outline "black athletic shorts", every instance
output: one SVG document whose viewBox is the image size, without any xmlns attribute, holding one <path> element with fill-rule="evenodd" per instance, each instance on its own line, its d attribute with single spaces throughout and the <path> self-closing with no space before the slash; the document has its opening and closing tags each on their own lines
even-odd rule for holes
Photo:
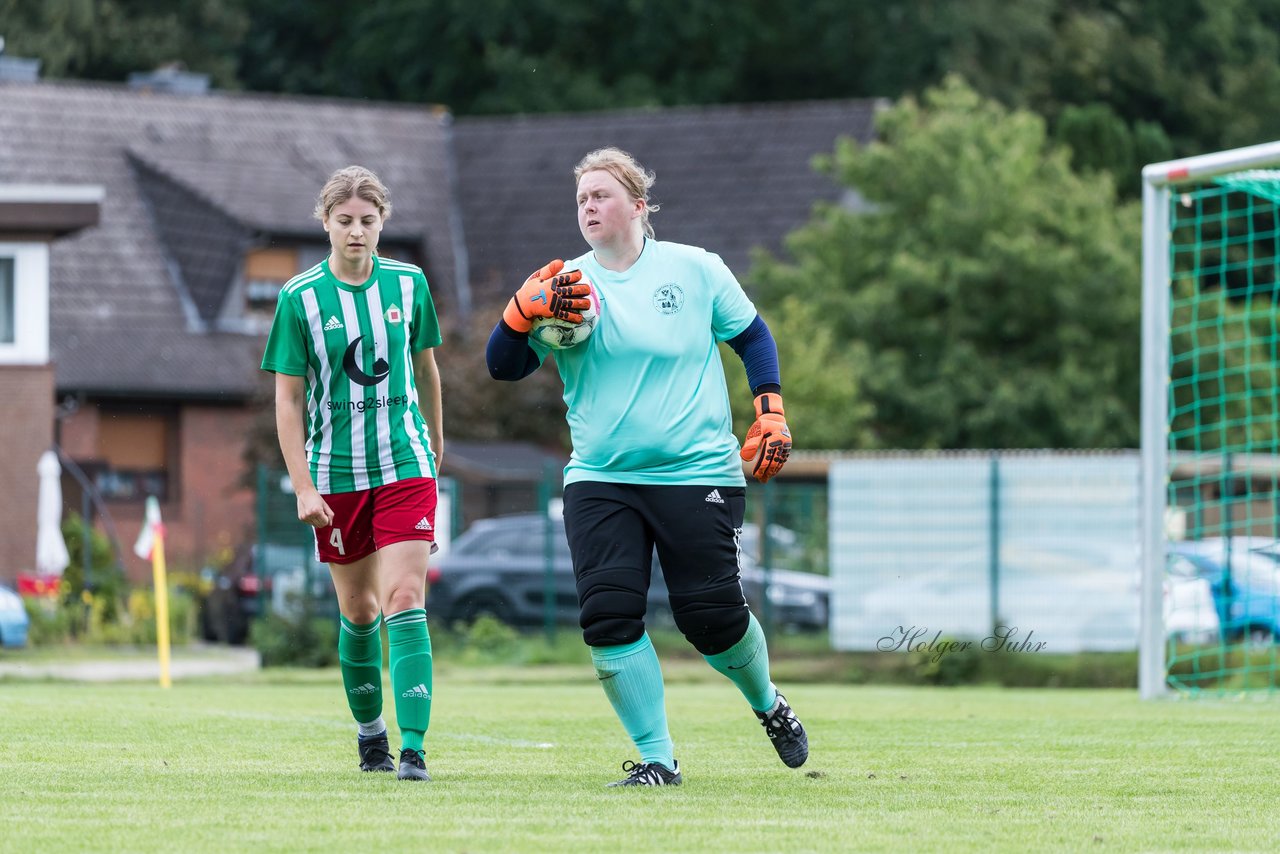
<svg viewBox="0 0 1280 854">
<path fill-rule="evenodd" d="M 627 575 L 629 588 L 647 596 L 655 546 L 669 592 L 677 595 L 731 582 L 739 584 L 739 539 L 745 511 L 745 487 L 640 485 L 597 482 L 574 482 L 565 488 L 563 499 L 565 524 L 576 578 L 600 569 L 634 569 L 634 581 Z"/>
</svg>

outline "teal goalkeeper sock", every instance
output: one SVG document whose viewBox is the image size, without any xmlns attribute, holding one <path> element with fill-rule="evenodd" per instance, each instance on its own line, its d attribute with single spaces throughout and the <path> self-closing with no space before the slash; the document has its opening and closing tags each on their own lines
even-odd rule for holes
<svg viewBox="0 0 1280 854">
<path fill-rule="evenodd" d="M 431 706 L 432 674 L 431 646 L 424 609 L 409 609 L 387 617 L 389 652 L 389 663 L 396 713 L 402 741 L 402 750 L 423 750 L 425 733 L 429 725 Z"/>
<path fill-rule="evenodd" d="M 620 646 L 590 648 L 597 676 L 625 731 L 639 749 L 642 763 L 657 762 L 674 771 L 673 744 L 669 733 L 665 708 L 664 685 L 658 658 L 647 633 L 634 643 Z"/>
<path fill-rule="evenodd" d="M 768 654 L 765 635 L 755 616 L 750 614 L 748 627 L 742 638 L 731 648 L 721 653 L 704 657 L 711 666 L 731 680 L 738 688 L 755 711 L 766 712 L 772 708 L 778 693 L 770 679 Z"/>
<path fill-rule="evenodd" d="M 354 624 L 344 617 L 340 617 L 340 630 L 338 645 L 340 668 L 348 703 L 356 723 L 367 724 L 380 719 L 383 706 L 381 669 L 382 659 L 382 649 L 380 633 L 381 620 L 380 616 L 371 623 L 364 625 Z"/>
</svg>

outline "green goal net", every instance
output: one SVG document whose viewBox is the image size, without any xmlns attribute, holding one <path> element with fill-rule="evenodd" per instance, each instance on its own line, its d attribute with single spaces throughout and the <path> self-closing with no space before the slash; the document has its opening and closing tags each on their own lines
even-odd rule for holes
<svg viewBox="0 0 1280 854">
<path fill-rule="evenodd" d="M 1145 507 L 1143 614 L 1140 672 L 1144 697 L 1172 690 L 1190 694 L 1277 693 L 1280 681 L 1280 374 L 1280 143 L 1147 167 L 1144 203 L 1144 363 L 1143 440 Z"/>
</svg>

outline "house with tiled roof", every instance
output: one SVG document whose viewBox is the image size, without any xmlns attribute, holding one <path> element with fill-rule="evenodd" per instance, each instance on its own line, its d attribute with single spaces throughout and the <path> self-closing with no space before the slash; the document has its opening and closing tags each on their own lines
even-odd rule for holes
<svg viewBox="0 0 1280 854">
<path fill-rule="evenodd" d="M 394 211 L 383 239 L 383 252 L 422 265 L 445 304 L 452 291 L 455 261 L 447 113 L 436 108 L 217 93 L 177 95 L 106 84 L 0 82 L 0 183 L 96 184 L 104 190 L 99 224 L 56 243 L 49 256 L 49 347 L 57 398 L 56 441 L 97 486 L 125 543 L 137 532 L 145 494 L 158 493 L 177 562 L 197 561 L 239 543 L 251 529 L 254 502 L 242 462 L 265 332 L 280 284 L 327 253 L 327 239 L 312 214 L 316 192 L 333 169 L 358 161 L 376 169 L 394 190 Z M 0 579 L 31 567 L 21 554 L 0 559 Z"/>
<path fill-rule="evenodd" d="M 752 250 L 760 246 L 779 254 L 786 234 L 806 222 L 816 201 L 858 203 L 846 190 L 811 166 L 814 155 L 833 152 L 838 137 L 870 140 L 877 102 L 865 100 L 639 109 L 592 113 L 459 119 L 453 131 L 471 290 L 491 301 L 502 297 L 547 259 L 576 257 L 588 249 L 577 228 L 573 168 L 586 152 L 611 144 L 629 152 L 657 176 L 651 199 L 661 207 L 651 218 L 658 239 L 701 246 L 719 255 L 741 279 L 750 268 Z"/>
<path fill-rule="evenodd" d="M 393 212 L 380 251 L 424 267 L 444 323 L 474 307 L 495 305 L 543 261 L 585 251 L 574 217 L 572 166 L 589 149 L 608 144 L 625 147 L 658 173 L 656 226 L 660 238 L 698 244 L 720 253 L 740 277 L 748 270 L 752 246 L 779 250 L 784 234 L 805 221 L 815 200 L 839 201 L 841 189 L 809 167 L 813 154 L 831 151 L 838 136 L 870 137 L 874 103 L 866 101 L 696 108 L 457 120 L 438 107 L 205 91 L 181 94 L 114 84 L 0 81 L 0 183 L 101 186 L 100 222 L 51 244 L 48 286 L 49 357 L 54 379 L 54 440 L 93 483 L 125 543 L 137 533 L 145 494 L 159 494 L 175 562 L 193 566 L 253 535 L 254 501 L 244 463 L 245 442 L 263 380 L 258 366 L 279 286 L 326 254 L 327 238 L 312 215 L 316 192 L 332 170 L 356 161 L 377 171 L 391 189 Z M 458 472 L 495 480 L 481 446 L 459 442 Z M 31 561 L 0 541 L 0 580 L 30 568 Z M 0 432 L 11 436 L 22 429 L 10 407 L 0 410 Z M 126 556 L 131 575 L 146 571 Z M 67 506 L 79 508 L 71 489 Z"/>
</svg>

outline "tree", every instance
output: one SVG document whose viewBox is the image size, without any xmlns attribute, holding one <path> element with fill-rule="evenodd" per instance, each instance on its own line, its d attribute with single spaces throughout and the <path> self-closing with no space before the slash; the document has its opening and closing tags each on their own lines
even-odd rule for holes
<svg viewBox="0 0 1280 854">
<path fill-rule="evenodd" d="M 444 343 L 436 355 L 441 374 L 447 461 L 449 437 L 465 438 L 470 441 L 488 441 L 499 440 L 526 441 L 556 449 L 567 449 L 569 445 L 562 383 L 551 357 L 533 374 L 518 382 L 496 381 L 489 375 L 485 355 L 486 343 L 497 319 L 502 314 L 502 304 L 477 307 L 466 320 L 454 319 L 443 328 Z"/>
<path fill-rule="evenodd" d="M 0 0 L 0 34 L 5 36 L 7 52 L 41 59 L 43 76 L 122 81 L 131 72 L 152 70 L 164 64 L 178 63 L 193 70 L 209 74 L 215 86 L 232 89 L 238 85 L 236 50 L 250 23 L 239 2 L 212 0 Z"/>
<path fill-rule="evenodd" d="M 778 336 L 787 411 L 800 447 L 938 449 L 1133 446 L 1137 437 L 1140 295 L 1138 209 L 1118 204 L 1108 175 L 1073 173 L 1067 150 L 1049 143 L 1044 120 L 1026 111 L 1010 111 L 953 78 L 880 114 L 877 141 L 863 148 L 848 140 L 817 164 L 866 200 L 862 205 L 820 205 L 809 222 L 786 240 L 791 261 L 762 256 L 748 283 L 763 314 L 785 332 Z M 824 375 L 820 383 L 795 377 L 792 366 Z"/>
<path fill-rule="evenodd" d="M 1054 139 L 1070 148 L 1075 171 L 1105 170 L 1111 173 L 1122 195 L 1136 198 L 1141 192 L 1141 171 L 1146 164 L 1165 161 L 1173 157 L 1173 144 L 1158 124 L 1140 121 L 1128 124 L 1106 104 L 1095 102 L 1083 106 L 1069 105 L 1064 108 L 1054 124 Z"/>
</svg>

